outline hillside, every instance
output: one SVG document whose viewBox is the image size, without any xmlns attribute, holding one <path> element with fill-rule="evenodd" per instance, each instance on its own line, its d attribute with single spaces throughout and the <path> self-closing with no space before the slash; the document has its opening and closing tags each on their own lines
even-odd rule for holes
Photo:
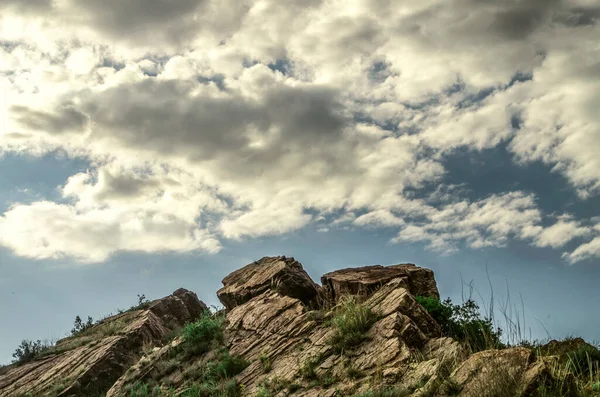
<svg viewBox="0 0 600 397">
<path fill-rule="evenodd" d="M 0 397 L 50 397 L 200 396 L 389 396 L 437 397 L 444 396 L 600 396 L 599 370 L 600 354 L 597 348 L 578 338 L 540 344 L 522 343 L 518 346 L 507 346 L 499 341 L 500 331 L 492 329 L 490 320 L 480 318 L 472 301 L 459 306 L 441 302 L 433 271 L 410 264 L 343 269 L 322 276 L 320 286 L 311 279 L 297 260 L 283 256 L 263 258 L 240 269 L 226 277 L 217 295 L 225 308 L 214 313 L 191 291 L 180 289 L 168 296 L 151 302 L 142 302 L 130 310 L 81 327 L 54 345 L 0 370 Z"/>
</svg>

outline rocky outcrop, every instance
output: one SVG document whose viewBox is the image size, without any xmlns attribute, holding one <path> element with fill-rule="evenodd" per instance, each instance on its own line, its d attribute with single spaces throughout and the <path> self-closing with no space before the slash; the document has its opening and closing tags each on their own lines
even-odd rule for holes
<svg viewBox="0 0 600 397">
<path fill-rule="evenodd" d="M 180 336 L 168 341 L 163 337 L 170 331 L 201 315 L 207 308 L 191 291 L 177 290 L 172 295 L 151 303 L 146 309 L 111 317 L 77 338 L 66 338 L 58 343 L 53 354 L 22 366 L 10 368 L 6 375 L 0 375 L 0 396 L 15 397 L 30 391 L 34 397 L 51 390 L 60 391 L 46 396 L 95 396 L 91 385 L 98 386 L 109 397 L 133 396 L 129 389 L 141 385 L 162 390 L 163 394 L 151 392 L 153 396 L 180 396 L 210 372 L 218 368 L 222 377 L 227 366 L 214 361 L 225 354 L 247 361 L 236 373 L 234 385 L 242 396 L 350 396 L 389 386 L 397 387 L 400 395 L 415 397 L 472 396 L 534 396 L 541 385 L 557 391 L 553 370 L 560 356 L 538 357 L 531 350 L 523 347 L 470 353 L 464 345 L 442 334 L 440 326 L 416 300 L 415 295 L 439 297 L 432 271 L 411 264 L 345 269 L 323 275 L 323 288 L 314 283 L 296 259 L 283 257 L 264 257 L 227 276 L 217 295 L 227 308 L 219 313 L 225 318 L 222 324 L 215 317 L 205 318 L 197 324 L 217 321 L 224 337 L 214 339 L 208 348 L 189 353 L 187 342 Z M 335 322 L 349 305 L 358 305 L 363 320 L 368 317 L 368 326 L 357 333 L 344 335 L 350 338 L 341 345 L 335 345 L 341 334 Z M 562 379 L 560 386 L 561 395 L 572 395 L 571 381 Z M 200 392 L 196 395 L 216 396 L 216 390 Z M 557 349 L 558 344 L 550 344 L 550 348 Z M 207 382 L 204 386 L 209 388 L 215 385 Z"/>
<path fill-rule="evenodd" d="M 439 294 L 434 277 L 433 271 L 410 264 L 399 264 L 385 267 L 380 265 L 343 269 L 328 273 L 321 277 L 321 283 L 329 299 L 336 302 L 339 297 L 347 294 L 368 296 L 383 285 L 396 278 L 403 278 L 406 280 L 409 292 L 414 296 L 418 295 L 437 298 L 439 299 Z"/>
<path fill-rule="evenodd" d="M 276 257 L 265 257 L 238 270 L 225 277 L 222 282 L 224 286 L 216 293 L 219 299 L 226 309 L 230 310 L 269 290 L 276 290 L 283 295 L 298 299 L 305 304 L 309 304 L 317 298 L 320 288 L 310 277 L 303 268 L 301 264 L 292 257 L 280 256 Z"/>
<path fill-rule="evenodd" d="M 12 366 L 4 375 L 0 376 L 0 396 L 7 397 L 25 396 L 28 392 L 33 396 L 85 396 L 96 395 L 109 389 L 118 378 L 133 364 L 139 360 L 143 347 L 162 345 L 164 338 L 175 329 L 197 318 L 208 307 L 192 292 L 180 289 L 170 296 L 151 302 L 148 310 L 135 310 L 109 317 L 79 335 L 61 339 L 49 350 L 44 352 L 44 356 L 33 361 L 19 366 Z"/>
<path fill-rule="evenodd" d="M 226 325 L 227 345 L 230 352 L 243 357 L 251 363 L 236 379 L 245 386 L 247 396 L 255 396 L 262 384 L 267 384 L 275 379 L 282 384 L 294 384 L 303 389 L 295 395 L 302 396 L 333 396 L 340 387 L 346 391 L 358 390 L 367 381 L 383 371 L 389 379 L 407 370 L 413 353 L 422 350 L 440 362 L 445 350 L 457 350 L 457 343 L 439 344 L 436 349 L 430 342 L 441 336 L 439 326 L 415 300 L 408 291 L 405 278 L 393 279 L 377 291 L 364 304 L 379 313 L 379 318 L 367 333 L 364 343 L 352 350 L 337 354 L 329 342 L 336 330 L 322 321 L 299 299 L 284 295 L 276 291 L 268 290 L 244 303 L 238 305 L 228 312 Z M 170 347 L 145 358 L 145 363 L 123 377 L 108 393 L 106 397 L 116 397 L 123 393 L 127 385 L 132 385 L 148 376 L 152 367 L 169 356 L 168 351 L 178 345 L 179 341 L 174 341 Z M 184 377 L 173 372 L 168 383 L 179 390 L 184 390 Z M 316 379 L 329 378 L 336 381 L 329 386 L 311 387 Z M 205 357 L 201 356 L 181 367 L 181 372 L 190 367 L 198 367 Z M 363 374 L 361 379 L 347 380 L 350 365 L 355 372 Z M 305 377 L 302 373 L 302 367 L 313 365 L 314 376 Z M 265 373 L 263 361 L 268 359 L 270 371 Z"/>
</svg>

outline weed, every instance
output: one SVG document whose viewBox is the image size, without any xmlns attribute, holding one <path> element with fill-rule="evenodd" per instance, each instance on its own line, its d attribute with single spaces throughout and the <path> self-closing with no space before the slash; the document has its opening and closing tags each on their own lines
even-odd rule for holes
<svg viewBox="0 0 600 397">
<path fill-rule="evenodd" d="M 178 347 L 183 350 L 189 355 L 199 355 L 207 352 L 216 344 L 221 344 L 225 341 L 222 326 L 224 321 L 224 317 L 219 317 L 212 315 L 209 311 L 205 311 L 203 315 L 197 320 L 184 326 L 181 332 L 182 342 Z"/>
<path fill-rule="evenodd" d="M 317 368 L 320 364 L 322 360 L 322 356 L 320 355 L 315 357 L 311 357 L 305 361 L 305 362 L 300 368 L 300 374 L 304 379 L 309 380 L 313 380 L 318 378 L 316 371 Z"/>
<path fill-rule="evenodd" d="M 202 382 L 215 382 L 221 380 L 230 378 L 242 372 L 246 368 L 248 367 L 249 363 L 238 355 L 232 356 L 227 349 L 223 348 L 216 354 L 216 359 L 207 362 L 202 370 Z"/>
<path fill-rule="evenodd" d="M 380 315 L 364 304 L 359 303 L 355 297 L 349 297 L 344 300 L 337 309 L 332 321 L 336 331 L 329 341 L 331 345 L 336 353 L 341 353 L 345 350 L 355 347 L 367 339 L 367 332 L 375 322 L 379 320 Z"/>
<path fill-rule="evenodd" d="M 288 387 L 288 391 L 291 393 L 293 393 L 301 389 L 302 388 L 299 384 L 295 383 L 291 383 Z"/>
<path fill-rule="evenodd" d="M 264 374 L 265 373 L 267 373 L 271 371 L 271 363 L 270 359 L 266 353 L 262 353 L 260 357 L 260 361 L 262 365 Z"/>
<path fill-rule="evenodd" d="M 347 376 L 351 379 L 357 379 L 361 378 L 365 376 L 365 373 L 361 370 L 351 365 L 346 368 L 346 372 Z"/>
<path fill-rule="evenodd" d="M 462 390 L 462 386 L 453 378 L 449 378 L 444 380 L 441 382 L 441 388 L 444 393 L 444 395 L 451 396 L 458 396 Z"/>
</svg>

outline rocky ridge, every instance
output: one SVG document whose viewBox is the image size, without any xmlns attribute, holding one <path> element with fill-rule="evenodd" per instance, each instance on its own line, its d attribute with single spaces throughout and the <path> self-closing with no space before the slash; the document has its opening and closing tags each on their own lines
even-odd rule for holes
<svg viewBox="0 0 600 397">
<path fill-rule="evenodd" d="M 440 299 L 432 270 L 409 264 L 342 269 L 323 275 L 319 287 L 293 257 L 264 257 L 236 271 L 225 278 L 217 296 L 224 305 L 223 340 L 221 345 L 195 354 L 184 354 L 184 337 L 166 338 L 175 330 L 201 317 L 208 307 L 192 292 L 181 289 L 166 297 L 152 302 L 147 309 L 133 311 L 110 317 L 81 335 L 60 340 L 50 354 L 20 366 L 11 366 L 0 378 L 0 397 L 40 396 L 63 397 L 104 396 L 109 397 L 153 395 L 176 396 L 208 395 L 191 386 L 211 368 L 210 364 L 217 356 L 239 357 L 246 363 L 233 378 L 240 396 L 350 396 L 391 385 L 414 397 L 457 395 L 466 396 L 535 396 L 541 386 L 555 382 L 550 368 L 557 355 L 538 359 L 530 348 L 517 347 L 470 354 L 462 344 L 442 334 L 440 326 L 416 299 L 417 295 Z M 337 330 L 331 324 L 335 312 L 349 297 L 354 297 L 362 306 L 378 314 L 360 342 L 351 348 L 340 350 L 330 343 Z M 135 394 L 134 390 L 145 384 L 153 385 L 155 394 Z"/>
</svg>

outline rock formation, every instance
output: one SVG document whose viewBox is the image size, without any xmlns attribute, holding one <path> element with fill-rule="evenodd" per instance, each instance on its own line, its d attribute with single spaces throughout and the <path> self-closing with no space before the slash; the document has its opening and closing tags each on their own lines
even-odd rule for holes
<svg viewBox="0 0 600 397">
<path fill-rule="evenodd" d="M 462 344 L 442 334 L 440 326 L 416 300 L 416 295 L 440 298 L 432 271 L 409 264 L 390 266 L 373 266 L 335 271 L 322 276 L 322 287 L 313 282 L 297 260 L 283 257 L 264 257 L 236 271 L 225 278 L 217 295 L 225 307 L 224 340 L 221 347 L 213 346 L 196 354 L 181 355 L 185 345 L 181 335 L 165 342 L 165 335 L 200 317 L 207 308 L 194 294 L 186 290 L 177 290 L 171 295 L 153 302 L 148 309 L 129 312 L 108 318 L 82 335 L 60 340 L 53 353 L 21 366 L 12 367 L 0 377 L 0 397 L 11 397 L 47 395 L 68 397 L 105 395 L 109 397 L 129 396 L 133 387 L 148 384 L 156 388 L 154 395 L 179 396 L 211 369 L 210 362 L 220 355 L 243 358 L 246 363 L 234 377 L 243 396 L 349 396 L 386 386 L 395 386 L 414 396 L 533 396 L 539 385 L 552 382 L 551 359 L 537 360 L 531 350 L 522 347 L 485 351 L 470 355 Z M 374 316 L 368 329 L 349 348 L 334 345 L 337 329 L 332 324 L 333 317 L 349 300 Z M 198 391 L 189 395 L 211 395 Z"/>
<path fill-rule="evenodd" d="M 30 396 L 91 396 L 108 390 L 114 383 L 129 367 L 140 359 L 143 347 L 160 346 L 164 338 L 172 331 L 197 318 L 207 307 L 194 293 L 180 288 L 170 296 L 151 302 L 148 309 L 131 311 L 106 318 L 97 325 L 79 335 L 59 340 L 52 349 L 44 353 L 43 357 L 19 366 L 11 366 L 0 378 L 0 397 Z"/>
</svg>

